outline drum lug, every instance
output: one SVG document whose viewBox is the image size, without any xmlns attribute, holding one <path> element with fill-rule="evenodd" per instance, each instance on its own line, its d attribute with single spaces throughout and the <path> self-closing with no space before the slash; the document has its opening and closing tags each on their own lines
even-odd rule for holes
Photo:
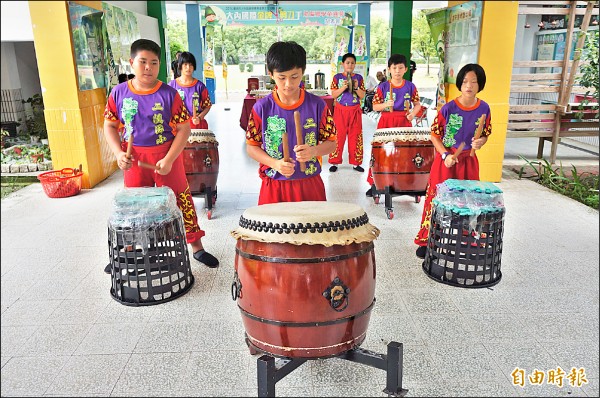
<svg viewBox="0 0 600 398">
<path fill-rule="evenodd" d="M 417 152 L 415 156 L 412 160 L 412 161 L 415 165 L 417 168 L 421 168 L 423 164 L 425 159 L 423 158 L 419 152 Z"/>
<path fill-rule="evenodd" d="M 204 158 L 204 163 L 206 167 L 210 168 L 212 164 L 212 160 L 207 152 L 205 159 Z"/>
<path fill-rule="evenodd" d="M 350 289 L 338 278 L 340 277 L 335 277 L 328 287 L 323 291 L 322 295 L 329 301 L 330 305 L 335 311 L 340 312 L 346 309 L 349 303 L 349 297 Z"/>
<path fill-rule="evenodd" d="M 234 279 L 231 286 L 231 292 L 233 301 L 236 301 L 237 298 L 242 298 L 242 284 L 239 278 L 237 271 L 235 272 L 234 273 Z"/>
</svg>

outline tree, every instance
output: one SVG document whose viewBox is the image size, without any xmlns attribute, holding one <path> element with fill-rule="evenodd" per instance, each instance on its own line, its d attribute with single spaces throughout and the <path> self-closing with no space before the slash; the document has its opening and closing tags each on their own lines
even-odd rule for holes
<svg viewBox="0 0 600 398">
<path fill-rule="evenodd" d="M 188 51 L 187 24 L 183 19 L 177 19 L 167 18 L 166 34 L 168 39 L 169 49 L 171 56 L 171 60 L 175 59 L 175 54 L 179 51 Z"/>
<path fill-rule="evenodd" d="M 387 22 L 383 18 L 379 17 L 373 17 L 371 20 L 370 43 L 370 58 L 387 58 L 388 44 L 391 36 L 391 32 Z"/>
<path fill-rule="evenodd" d="M 428 23 L 426 18 L 426 14 L 422 10 L 414 13 L 412 22 L 411 45 L 413 55 L 416 54 L 425 59 L 427 66 L 427 74 L 430 74 L 429 66 L 430 64 L 430 58 L 436 56 L 436 51 Z"/>
</svg>

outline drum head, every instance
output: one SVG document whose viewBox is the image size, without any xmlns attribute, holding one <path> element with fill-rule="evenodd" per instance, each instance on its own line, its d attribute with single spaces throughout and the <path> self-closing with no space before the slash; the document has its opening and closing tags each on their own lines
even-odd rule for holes
<svg viewBox="0 0 600 398">
<path fill-rule="evenodd" d="M 379 229 L 369 223 L 368 217 L 364 210 L 356 204 L 337 202 L 313 201 L 287 202 L 257 206 L 247 209 L 240 218 L 239 227 L 230 233 L 237 239 L 254 240 L 263 242 L 282 243 L 289 243 L 299 245 L 306 244 L 313 245 L 320 244 L 325 246 L 342 245 L 348 245 L 354 243 L 370 242 L 377 238 L 380 233 Z"/>
<path fill-rule="evenodd" d="M 404 127 L 402 128 L 389 128 L 377 129 L 374 133 L 372 143 L 379 143 L 403 141 L 430 141 L 430 131 L 428 128 L 412 127 Z"/>
<path fill-rule="evenodd" d="M 218 143 L 214 134 L 212 130 L 206 129 L 192 129 L 188 141 L 189 143 L 202 142 L 207 142 Z"/>
</svg>

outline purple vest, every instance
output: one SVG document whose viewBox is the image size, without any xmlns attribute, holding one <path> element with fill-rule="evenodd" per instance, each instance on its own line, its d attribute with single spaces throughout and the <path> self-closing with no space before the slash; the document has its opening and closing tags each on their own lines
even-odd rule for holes
<svg viewBox="0 0 600 398">
<path fill-rule="evenodd" d="M 415 85 L 411 82 L 405 79 L 403 86 L 399 88 L 394 87 L 392 91 L 394 103 L 393 111 L 409 111 L 412 107 L 412 98 L 415 92 L 417 91 Z M 391 87 L 391 81 L 386 81 L 381 83 L 377 87 L 382 91 L 384 103 L 388 100 Z"/>
<path fill-rule="evenodd" d="M 190 114 L 190 116 L 193 116 L 195 108 L 197 115 L 204 109 L 201 108 L 202 100 L 202 93 L 206 88 L 204 84 L 199 80 L 193 85 L 189 87 L 184 87 L 180 86 L 176 80 L 172 80 L 167 84 L 177 90 Z"/>
<path fill-rule="evenodd" d="M 340 104 L 344 106 L 354 106 L 359 105 L 361 101 L 359 97 L 346 89 L 341 95 L 336 98 L 336 101 Z M 338 88 L 347 78 L 345 73 L 339 73 L 334 76 L 334 78 L 337 78 L 338 84 Z M 351 80 L 357 80 L 358 86 L 360 88 L 364 77 L 358 74 L 354 74 L 354 76 L 351 76 Z M 348 87 L 352 87 L 353 82 L 350 82 Z"/>
<path fill-rule="evenodd" d="M 464 110 L 459 107 L 455 99 L 442 107 L 439 112 L 443 116 L 445 123 L 444 133 L 441 138 L 446 147 L 453 147 L 457 148 L 461 142 L 465 142 L 464 150 L 471 149 L 471 140 L 476 132 L 478 119 L 485 113 L 486 117 L 483 122 L 485 124 L 488 119 L 491 121 L 489 104 L 481 100 L 479 104 L 476 108 L 469 110 Z"/>
<path fill-rule="evenodd" d="M 126 135 L 129 124 L 132 128 L 135 146 L 141 146 L 146 147 L 159 145 L 174 139 L 172 128 L 169 124 L 172 117 L 172 108 L 175 95 L 179 95 L 175 89 L 163 83 L 160 86 L 154 93 L 148 94 L 138 94 L 131 91 L 128 86 L 127 81 L 114 87 L 110 94 L 113 98 L 116 106 L 117 116 L 125 128 Z"/>
<path fill-rule="evenodd" d="M 295 129 L 294 111 L 299 110 L 304 140 L 304 143 L 315 147 L 319 142 L 319 127 L 323 113 L 327 105 L 324 100 L 308 92 L 304 92 L 304 100 L 300 106 L 289 110 L 281 108 L 275 101 L 272 93 L 256 102 L 253 109 L 261 119 L 262 127 L 262 147 L 269 156 L 278 159 L 283 159 L 282 132 L 287 132 L 289 147 L 290 157 L 295 160 L 295 153 L 292 148 L 297 144 Z M 316 157 L 306 163 L 306 171 L 302 172 L 297 163 L 293 174 L 289 179 L 272 169 L 266 169 L 266 175 L 277 180 L 290 180 L 308 178 L 320 174 L 322 166 Z"/>
</svg>

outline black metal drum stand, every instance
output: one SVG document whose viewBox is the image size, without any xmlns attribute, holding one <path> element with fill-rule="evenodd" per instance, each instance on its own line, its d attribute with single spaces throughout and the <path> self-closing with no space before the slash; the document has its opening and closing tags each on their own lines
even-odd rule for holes
<svg viewBox="0 0 600 398">
<path fill-rule="evenodd" d="M 387 346 L 387 354 L 381 354 L 357 347 L 337 355 L 333 357 L 354 362 L 373 367 L 386 371 L 386 388 L 382 391 L 394 397 L 404 397 L 409 390 L 402 388 L 403 352 L 403 343 L 391 342 Z M 310 359 L 307 358 L 277 358 L 266 353 L 257 359 L 258 397 L 275 397 L 275 384 Z"/>
</svg>

